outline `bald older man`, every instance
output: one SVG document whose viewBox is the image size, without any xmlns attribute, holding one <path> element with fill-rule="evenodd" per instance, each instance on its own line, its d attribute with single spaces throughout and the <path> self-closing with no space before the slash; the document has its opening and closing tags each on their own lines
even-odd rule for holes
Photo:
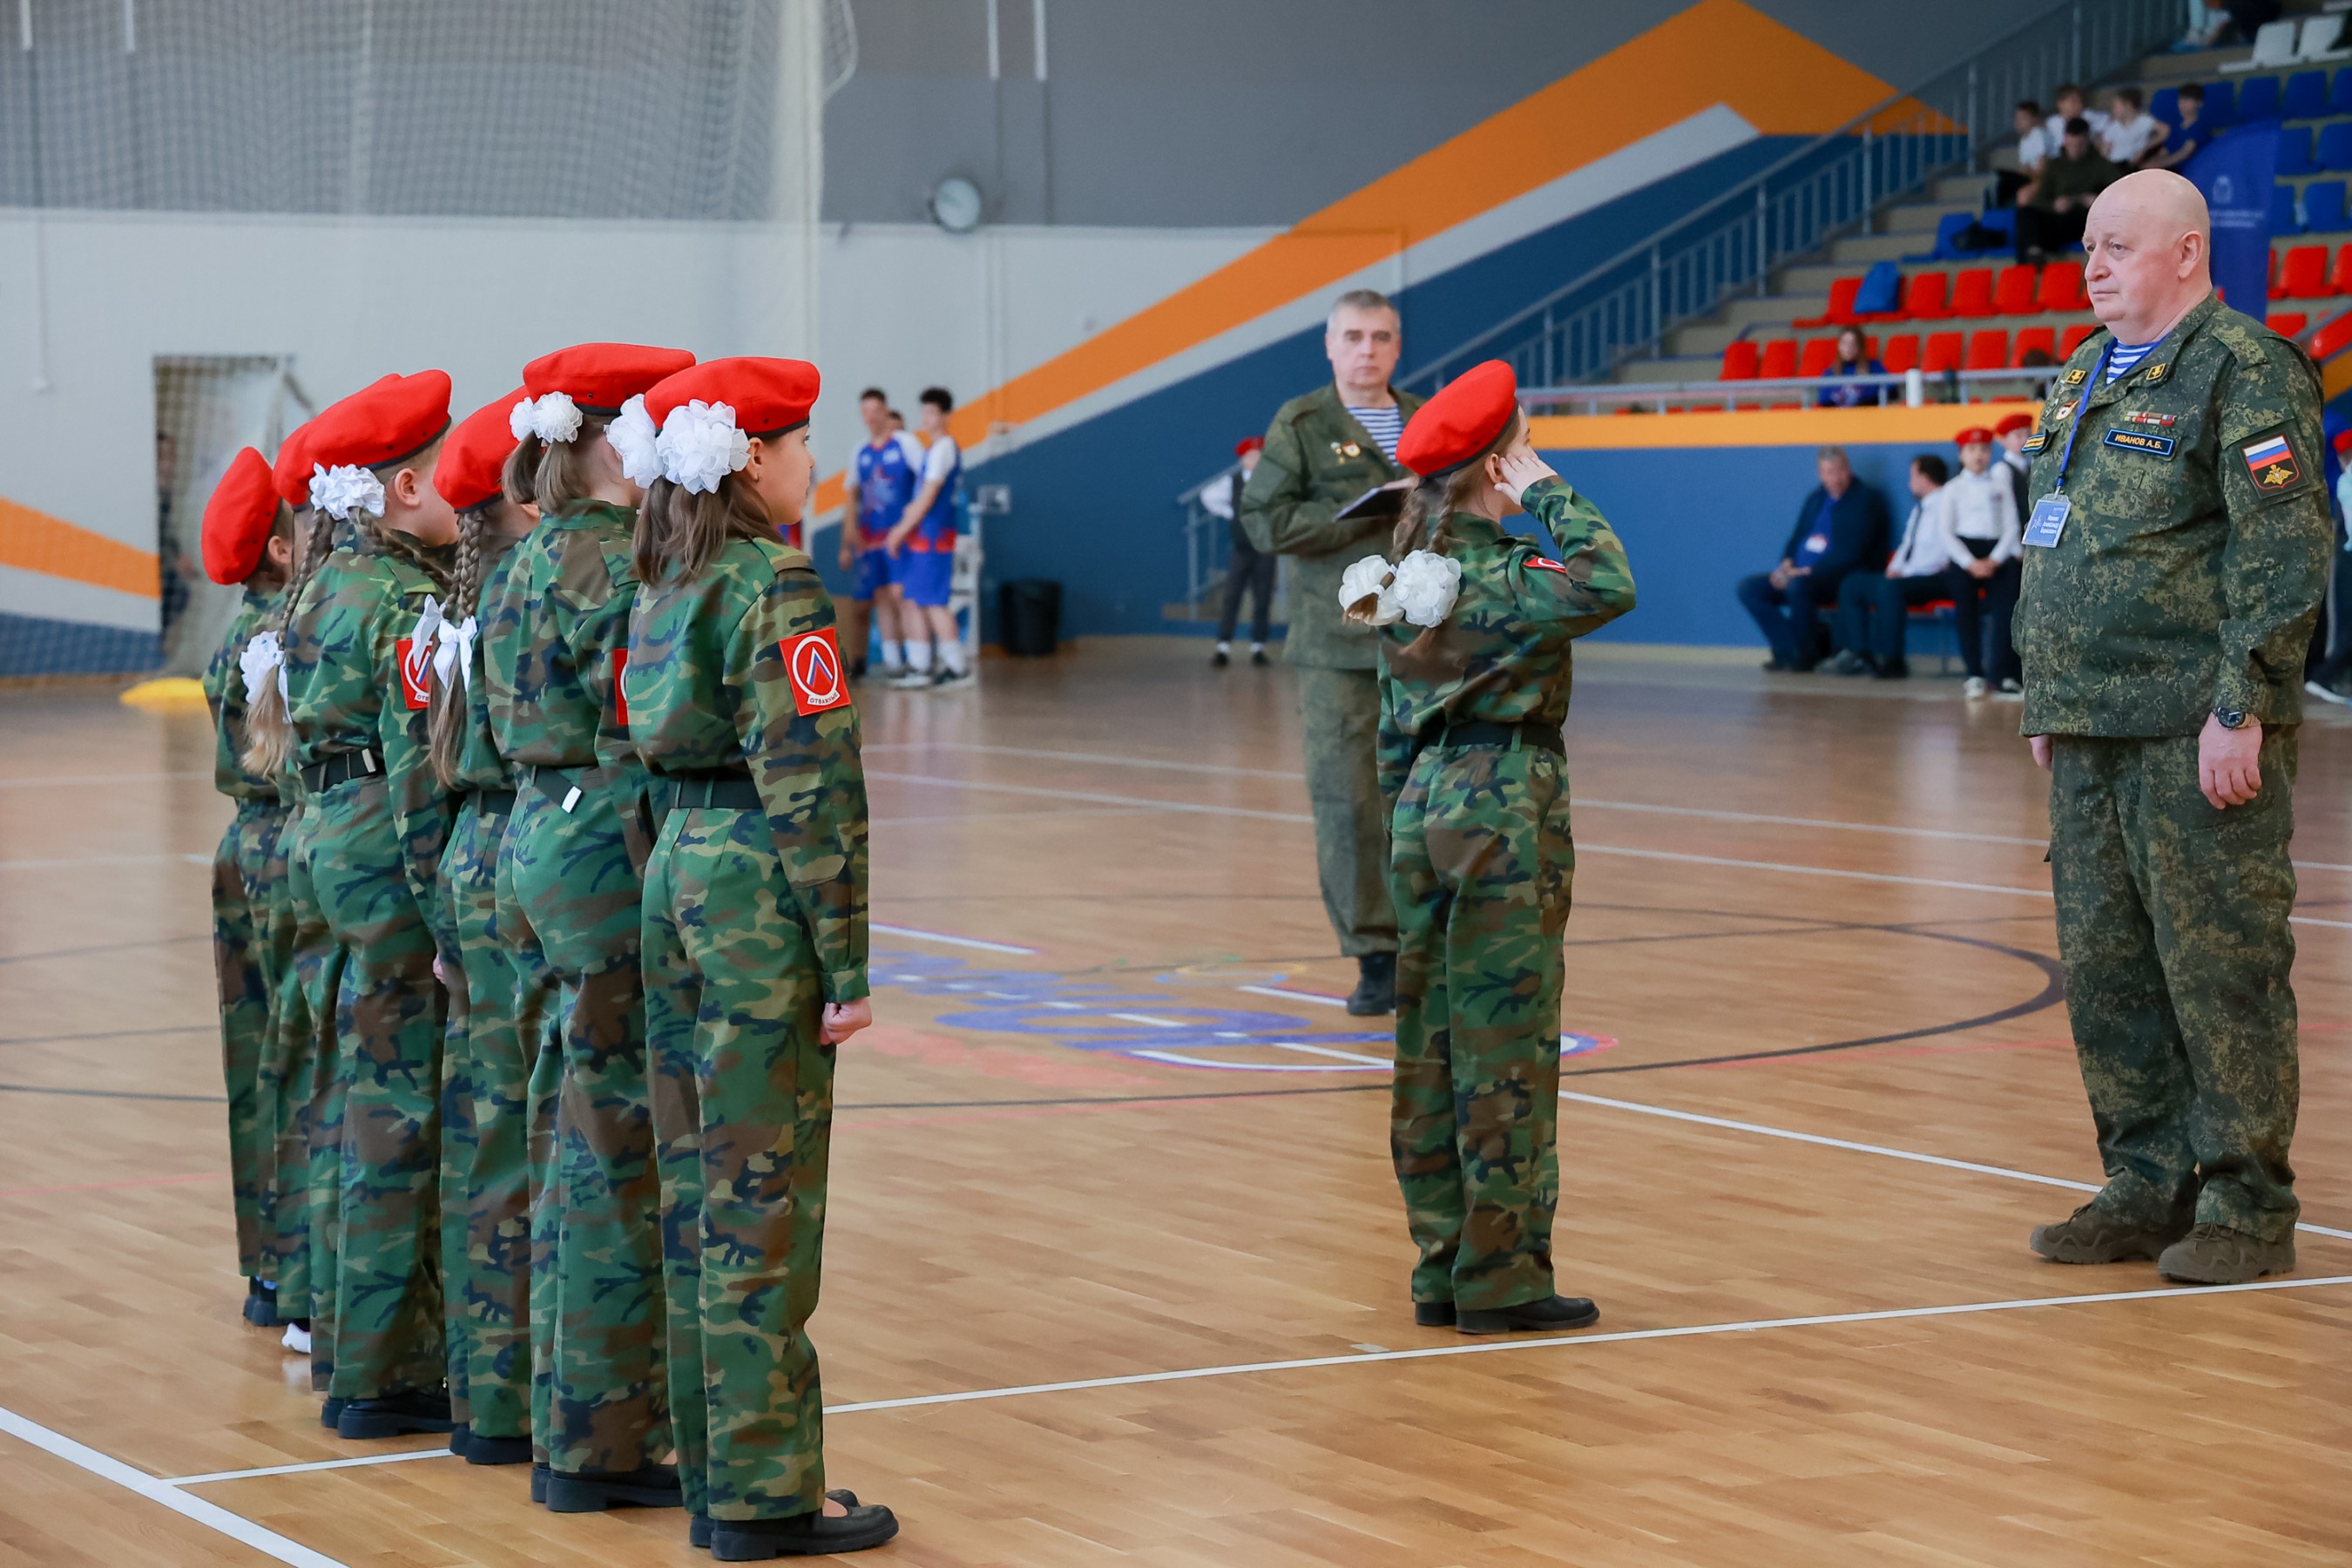
<svg viewBox="0 0 2352 1568">
<path fill-rule="evenodd" d="M 2102 325 L 2068 361 L 2032 437 L 2024 575 L 2015 625 L 2025 684 L 2022 731 L 2052 780 L 2050 858 L 2072 1029 L 2105 1170 L 2105 1185 L 2068 1220 L 2033 1231 L 2032 1250 L 2063 1264 L 2153 1258 L 2168 1279 L 2232 1283 L 2293 1268 L 2298 1206 L 2288 1154 L 2299 1100 L 2289 838 L 2304 651 L 2327 582 L 2330 524 L 2322 478 L 2319 375 L 2304 351 L 2216 298 L 2209 272 L 2210 217 L 2196 187 L 2167 170 L 2129 174 L 2099 195 L 2085 226 L 2087 293 Z"/>
</svg>

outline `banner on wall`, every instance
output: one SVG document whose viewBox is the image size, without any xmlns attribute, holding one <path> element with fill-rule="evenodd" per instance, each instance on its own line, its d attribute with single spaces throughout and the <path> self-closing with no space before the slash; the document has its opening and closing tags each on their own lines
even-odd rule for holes
<svg viewBox="0 0 2352 1568">
<path fill-rule="evenodd" d="M 2211 277 L 2230 306 L 2259 321 L 2264 320 L 2269 277 L 2272 215 L 2280 123 L 2271 120 L 2224 132 L 2189 159 L 2181 171 L 2206 197 L 2211 221 Z"/>
</svg>

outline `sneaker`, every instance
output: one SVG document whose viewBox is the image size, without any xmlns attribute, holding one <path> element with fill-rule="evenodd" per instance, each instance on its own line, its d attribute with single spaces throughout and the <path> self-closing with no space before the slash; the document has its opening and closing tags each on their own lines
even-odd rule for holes
<svg viewBox="0 0 2352 1568">
<path fill-rule="evenodd" d="M 2005 701 L 2022 702 L 2024 695 L 2021 682 L 2013 678 L 2003 678 L 1993 694 L 1995 700 Z"/>
<path fill-rule="evenodd" d="M 1230 663 L 1230 645 L 1221 642 L 1216 645 L 1213 653 L 1212 664 L 1215 668 L 1226 668 Z"/>
<path fill-rule="evenodd" d="M 887 663 L 878 667 L 877 678 L 885 682 L 895 684 L 908 674 L 907 667 L 900 663 Z"/>
<path fill-rule="evenodd" d="M 2199 1223 L 2187 1235 L 2163 1249 L 2157 1261 L 2159 1273 L 2168 1279 L 2196 1284 L 2232 1284 L 2247 1282 L 2265 1275 L 2291 1271 L 2296 1265 L 2295 1250 L 2292 1233 L 2277 1242 L 2266 1242 L 2219 1224 Z"/>
<path fill-rule="evenodd" d="M 1599 1321 L 1598 1307 L 1590 1299 L 1552 1296 L 1545 1300 L 1496 1310 L 1457 1310 L 1455 1327 L 1465 1335 L 1499 1332 L 1566 1331 L 1587 1328 Z"/>
<path fill-rule="evenodd" d="M 2307 694 L 2327 703 L 2337 705 L 2352 705 L 2352 698 L 2323 682 L 2315 679 L 2305 681 L 2304 689 Z"/>
<path fill-rule="evenodd" d="M 306 1323 L 288 1321 L 281 1338 L 281 1344 L 289 1352 L 299 1354 L 307 1355 L 310 1352 L 312 1344 L 311 1335 Z"/>
<path fill-rule="evenodd" d="M 1862 676 L 1872 672 L 1872 664 L 1861 655 L 1850 649 L 1840 653 L 1828 667 L 1828 672 L 1833 675 L 1851 677 Z"/>
<path fill-rule="evenodd" d="M 1251 662 L 1254 667 L 1265 668 L 1270 663 L 1266 651 L 1263 646 L 1253 647 L 1251 657 Z"/>
<path fill-rule="evenodd" d="M 972 680 L 972 671 L 969 667 L 961 672 L 942 667 L 933 674 L 930 683 L 933 689 L 954 689 L 970 685 Z"/>
<path fill-rule="evenodd" d="M 2168 1221 L 2152 1221 L 2145 1216 L 2122 1217 L 2094 1201 L 2079 1207 L 2063 1223 L 2035 1227 L 2028 1242 L 2034 1254 L 2062 1264 L 2104 1264 L 2137 1258 L 2153 1259 L 2190 1230 L 2191 1219 L 2185 1214 Z"/>
<path fill-rule="evenodd" d="M 932 679 L 931 673 L 928 670 L 908 669 L 889 680 L 890 687 L 898 689 L 922 689 L 930 686 Z"/>
<path fill-rule="evenodd" d="M 1972 676 L 1965 679 L 1963 685 L 1963 694 L 1965 699 L 1972 700 L 1984 699 L 1988 694 L 1990 688 L 1984 678 Z"/>
<path fill-rule="evenodd" d="M 1877 666 L 1872 672 L 1874 678 L 1880 679 L 1906 679 L 1909 674 L 1907 659 L 1900 655 Z"/>
<path fill-rule="evenodd" d="M 1396 954 L 1392 952 L 1374 952 L 1360 956 L 1360 981 L 1346 1003 L 1346 1009 L 1351 1016 L 1369 1016 L 1391 1014 L 1395 1010 L 1395 978 Z"/>
</svg>

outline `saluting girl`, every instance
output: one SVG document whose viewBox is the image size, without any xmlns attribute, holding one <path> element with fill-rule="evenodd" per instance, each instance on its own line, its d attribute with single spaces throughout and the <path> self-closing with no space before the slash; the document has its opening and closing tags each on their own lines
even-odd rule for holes
<svg viewBox="0 0 2352 1568">
<path fill-rule="evenodd" d="M 1556 1295 L 1550 1237 L 1559 1184 L 1555 1151 L 1565 931 L 1574 859 L 1562 729 L 1570 699 L 1572 641 L 1633 608 L 1634 589 L 1622 545 L 1601 514 L 1534 454 L 1510 367 L 1487 361 L 1448 385 L 1412 416 L 1396 458 L 1419 477 L 1394 534 L 1391 560 L 1374 555 L 1348 569 L 1339 595 L 1349 617 L 1381 626 L 1380 784 L 1392 808 L 1390 885 L 1401 924 L 1391 1150 L 1419 1258 L 1411 1280 L 1417 1323 L 1473 1332 L 1582 1328 L 1598 1319 L 1591 1300 Z M 1559 553 L 1556 561 L 1503 530 L 1502 520 L 1525 509 L 1544 525 Z"/>
<path fill-rule="evenodd" d="M 832 603 L 805 552 L 782 542 L 803 515 L 814 469 L 805 427 L 820 379 L 803 362 L 751 358 L 715 361 L 667 379 L 647 395 L 662 465 L 637 521 L 638 595 L 624 680 L 635 738 L 667 805 L 646 878 L 644 944 L 664 1198 L 675 1430 L 692 1533 L 721 1562 L 852 1551 L 880 1544 L 898 1531 L 891 1510 L 825 1489 L 817 1359 L 804 1325 L 818 1302 L 835 1049 L 869 1021 L 866 903 L 867 818 L 858 736 Z"/>
</svg>

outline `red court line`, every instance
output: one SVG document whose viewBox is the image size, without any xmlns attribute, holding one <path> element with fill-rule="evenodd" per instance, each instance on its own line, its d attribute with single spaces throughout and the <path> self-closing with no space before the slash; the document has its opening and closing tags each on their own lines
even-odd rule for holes
<svg viewBox="0 0 2352 1568">
<path fill-rule="evenodd" d="M 0 1188 L 0 1198 L 88 1191 L 110 1190 L 185 1184 L 228 1179 L 229 1172 L 205 1172 L 119 1181 Z"/>
</svg>

